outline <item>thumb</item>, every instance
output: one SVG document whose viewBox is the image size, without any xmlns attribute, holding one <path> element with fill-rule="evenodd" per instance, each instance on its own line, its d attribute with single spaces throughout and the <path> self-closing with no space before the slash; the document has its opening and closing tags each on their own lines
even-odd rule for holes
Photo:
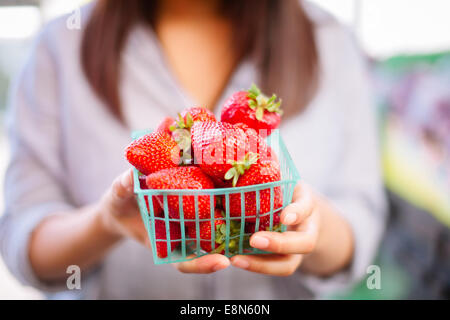
<svg viewBox="0 0 450 320">
<path fill-rule="evenodd" d="M 112 195 L 115 200 L 117 200 L 121 201 L 129 199 L 129 198 L 134 196 L 134 192 L 133 191 L 134 187 L 132 169 L 129 169 L 115 179 L 112 185 Z"/>
</svg>

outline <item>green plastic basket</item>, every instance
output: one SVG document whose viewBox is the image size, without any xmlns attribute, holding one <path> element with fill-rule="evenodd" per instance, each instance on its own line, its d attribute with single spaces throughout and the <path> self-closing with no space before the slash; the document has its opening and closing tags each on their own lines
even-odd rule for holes
<svg viewBox="0 0 450 320">
<path fill-rule="evenodd" d="M 184 222 L 183 205 L 183 196 L 194 196 L 196 215 L 195 224 L 198 231 L 200 221 L 210 221 L 212 226 L 211 247 L 215 248 L 215 220 L 224 220 L 226 228 L 225 246 L 224 253 L 227 257 L 239 254 L 243 255 L 266 254 L 271 253 L 246 246 L 250 234 L 245 232 L 245 219 L 252 217 L 256 217 L 255 230 L 259 230 L 260 217 L 270 215 L 270 225 L 269 230 L 273 232 L 273 218 L 274 212 L 278 212 L 291 202 L 295 185 L 300 180 L 300 176 L 278 131 L 276 129 L 266 140 L 278 156 L 281 172 L 281 181 L 243 187 L 210 189 L 204 190 L 166 190 L 140 189 L 138 169 L 133 169 L 134 181 L 134 191 L 136 195 L 141 215 L 150 240 L 155 264 L 165 264 L 192 260 L 208 253 L 202 250 L 200 246 L 200 236 L 197 231 L 196 239 L 189 238 Z M 240 217 L 231 217 L 229 210 L 229 200 L 231 194 L 240 194 L 242 211 L 244 211 L 245 194 L 249 192 L 256 192 L 256 216 L 247 216 L 242 212 Z M 203 219 L 198 219 L 198 196 L 210 196 L 211 218 Z M 270 211 L 259 216 L 259 207 L 260 191 L 270 189 Z M 177 196 L 179 201 L 180 218 L 176 219 L 169 217 L 167 196 Z M 221 197 L 225 200 L 224 219 L 217 219 L 214 215 L 214 197 Z M 167 239 L 155 239 L 155 220 L 165 220 Z M 164 217 L 155 217 L 153 202 L 156 196 L 162 197 L 164 213 Z M 170 239 L 170 222 L 179 222 L 181 229 L 181 239 Z M 166 242 L 168 255 L 165 259 L 157 256 L 156 243 L 162 241 Z M 281 188 L 282 199 L 282 207 L 274 208 L 274 188 Z M 239 235 L 230 236 L 230 223 L 233 220 L 241 224 Z M 239 237 L 239 247 L 230 252 L 229 241 Z M 135 139 L 152 131 L 134 131 L 131 138 Z M 172 252 L 172 244 L 181 242 L 180 246 Z M 282 224 L 278 231 L 282 232 L 286 231 L 286 226 Z M 147 208 L 146 198 L 149 204 Z"/>
</svg>

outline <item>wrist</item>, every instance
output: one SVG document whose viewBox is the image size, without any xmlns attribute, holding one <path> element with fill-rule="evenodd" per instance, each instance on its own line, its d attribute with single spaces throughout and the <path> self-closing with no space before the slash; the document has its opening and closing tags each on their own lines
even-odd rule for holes
<svg viewBox="0 0 450 320">
<path fill-rule="evenodd" d="M 328 203 L 326 199 L 319 197 L 317 204 L 317 211 L 319 218 L 319 226 L 317 244 L 314 252 L 306 256 L 302 266 L 304 270 L 321 276 L 329 276 L 345 268 L 351 263 L 353 256 L 353 248 L 354 244 L 351 229 L 348 223 L 334 207 Z"/>
</svg>

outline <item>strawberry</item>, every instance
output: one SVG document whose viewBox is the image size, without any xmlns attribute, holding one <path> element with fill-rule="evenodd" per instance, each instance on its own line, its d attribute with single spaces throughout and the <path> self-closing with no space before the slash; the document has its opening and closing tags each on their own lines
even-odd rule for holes
<svg viewBox="0 0 450 320">
<path fill-rule="evenodd" d="M 164 169 L 176 167 L 178 166 L 180 159 L 180 149 L 177 144 L 170 135 L 164 132 L 154 132 L 145 135 L 132 142 L 125 150 L 125 155 L 130 164 L 137 168 L 142 174 L 147 175 L 158 171 Z"/>
<path fill-rule="evenodd" d="M 275 154 L 271 148 L 267 144 L 265 139 L 268 135 L 261 135 L 254 129 L 243 123 L 234 124 L 234 128 L 239 128 L 243 130 L 247 136 L 247 140 L 248 146 L 247 151 L 258 154 L 259 161 L 265 161 L 272 160 L 272 158 L 277 159 Z M 266 132 L 260 132 L 264 134 Z"/>
<path fill-rule="evenodd" d="M 195 122 L 211 121 L 216 122 L 215 115 L 209 110 L 205 108 L 201 107 L 192 107 L 183 110 L 178 116 L 178 120 L 174 121 L 174 122 L 170 128 L 171 132 L 177 129 L 190 129 Z"/>
<path fill-rule="evenodd" d="M 152 199 L 154 215 L 156 217 L 162 217 L 163 215 L 163 210 L 156 198 L 157 197 L 153 196 Z M 144 190 L 145 189 L 150 189 L 147 187 L 146 180 L 146 176 L 142 175 L 140 175 L 139 178 L 140 188 Z M 148 196 L 144 196 L 145 201 L 148 213 L 150 216 L 150 210 Z"/>
<path fill-rule="evenodd" d="M 224 249 L 226 244 L 226 223 L 223 212 L 219 209 L 215 209 L 215 219 L 214 223 L 215 229 L 215 242 L 214 253 L 224 253 Z M 209 252 L 213 251 L 211 244 L 212 231 L 211 226 L 211 221 L 203 221 L 199 223 L 199 230 L 198 228 L 200 242 L 200 246 L 204 251 Z M 240 226 L 238 222 L 230 220 L 230 236 L 232 237 L 240 234 Z M 188 226 L 188 236 L 196 242 L 197 240 L 197 232 L 196 225 Z M 229 244 L 229 250 L 230 252 L 237 248 L 236 245 L 239 243 L 234 239 L 230 239 Z"/>
<path fill-rule="evenodd" d="M 161 132 L 165 132 L 170 135 L 171 134 L 170 127 L 175 121 L 175 119 L 171 117 L 165 117 L 160 123 L 157 128 L 156 131 Z"/>
<path fill-rule="evenodd" d="M 191 135 L 190 130 L 195 122 L 210 121 L 216 122 L 216 118 L 212 112 L 205 108 L 199 107 L 192 107 L 184 110 L 178 114 L 178 120 L 173 122 L 169 129 L 172 134 L 172 136 L 182 151 L 182 157 L 181 159 L 184 164 L 192 164 L 193 160 L 191 145 Z"/>
<path fill-rule="evenodd" d="M 239 123 L 243 123 L 256 130 L 267 130 L 267 135 L 270 135 L 271 131 L 279 126 L 282 112 L 280 108 L 281 104 L 281 101 L 276 102 L 277 96 L 273 95 L 269 98 L 262 94 L 257 85 L 253 85 L 248 91 L 240 91 L 235 93 L 229 98 L 225 102 L 222 108 L 221 117 L 221 121 L 233 124 Z"/>
<path fill-rule="evenodd" d="M 148 175 L 146 181 L 148 187 L 152 189 L 213 189 L 214 185 L 210 178 L 203 173 L 198 167 L 190 166 L 180 167 L 165 169 L 152 174 Z M 184 218 L 186 220 L 196 220 L 195 205 L 195 195 L 183 195 L 182 199 Z M 203 219 L 210 217 L 211 207 L 211 203 L 210 196 L 206 195 L 198 195 L 198 218 Z M 179 206 L 179 197 L 176 195 L 168 195 L 167 198 L 169 214 L 173 219 L 180 219 Z M 163 200 L 163 196 L 157 196 L 160 205 L 164 208 Z M 191 224 L 195 221 L 186 221 L 186 224 Z M 215 197 L 213 203 L 215 208 Z"/>
<path fill-rule="evenodd" d="M 155 235 L 157 256 L 160 258 L 166 258 L 168 255 L 168 248 L 166 228 L 166 224 L 164 220 L 155 220 Z M 180 225 L 175 222 L 169 222 L 171 251 L 173 251 L 180 245 L 181 233 Z"/>
<path fill-rule="evenodd" d="M 268 214 L 260 218 L 259 227 L 257 231 L 269 231 L 270 229 L 270 214 Z M 272 227 L 273 225 L 272 231 L 277 231 L 275 230 L 279 229 L 280 223 L 280 218 L 279 213 L 273 213 L 273 222 Z M 256 223 L 247 222 L 245 226 L 245 231 L 252 234 L 256 232 L 255 230 L 256 224 Z"/>
<path fill-rule="evenodd" d="M 225 188 L 229 187 L 229 183 L 225 181 L 224 180 L 209 176 L 214 185 L 215 188 Z"/>
<path fill-rule="evenodd" d="M 196 162 L 205 173 L 214 178 L 223 180 L 225 174 L 232 166 L 226 162 L 236 160 L 239 153 L 243 156 L 245 155 L 246 134 L 241 128 L 235 128 L 231 124 L 219 122 L 205 121 L 207 122 L 198 122 L 194 124 L 191 130 L 192 144 Z"/>
<path fill-rule="evenodd" d="M 281 177 L 280 170 L 278 162 L 274 160 L 270 161 L 260 162 L 255 161 L 255 154 L 250 154 L 245 157 L 243 161 L 237 162 L 233 164 L 233 168 L 227 172 L 226 178 L 232 181 L 233 187 L 240 187 L 280 181 Z M 257 212 L 256 191 L 247 191 L 244 196 L 245 206 L 244 210 L 246 216 L 255 216 L 258 214 L 263 214 L 269 212 L 271 208 L 270 197 L 271 192 L 270 188 L 259 191 L 259 212 Z M 236 217 L 241 217 L 241 200 L 240 193 L 234 193 L 229 196 L 230 215 Z M 282 193 L 280 187 L 274 187 L 274 205 L 273 209 L 276 210 L 282 207 Z M 251 217 L 246 219 L 247 222 L 254 222 L 257 217 Z M 227 202 L 223 201 L 224 205 Z"/>
<path fill-rule="evenodd" d="M 186 109 L 181 112 L 181 116 L 185 119 L 187 118 L 189 114 L 193 121 L 193 122 L 210 121 L 216 121 L 215 115 L 208 109 L 201 107 L 192 107 Z"/>
<path fill-rule="evenodd" d="M 254 130 L 248 130 L 228 123 L 207 121 L 194 123 L 191 131 L 192 145 L 196 162 L 204 172 L 216 181 L 225 179 L 226 172 L 232 168 L 232 162 L 242 159 L 251 149 L 254 153 L 269 154 L 268 146 Z"/>
</svg>

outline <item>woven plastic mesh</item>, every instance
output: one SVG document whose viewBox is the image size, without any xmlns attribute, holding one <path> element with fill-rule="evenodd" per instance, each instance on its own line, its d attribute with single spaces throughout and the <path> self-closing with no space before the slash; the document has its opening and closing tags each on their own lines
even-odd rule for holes
<svg viewBox="0 0 450 320">
<path fill-rule="evenodd" d="M 274 213 L 278 213 L 292 201 L 294 188 L 300 178 L 299 174 L 277 129 L 266 140 L 278 156 L 281 172 L 281 180 L 276 182 L 242 187 L 209 189 L 205 190 L 165 190 L 141 189 L 139 181 L 139 172 L 134 168 L 134 191 L 136 195 L 141 215 L 151 243 L 155 264 L 164 264 L 191 260 L 208 253 L 201 249 L 201 241 L 211 241 L 211 248 L 215 248 L 216 244 L 215 239 L 215 220 L 223 220 L 225 224 L 224 254 L 229 257 L 237 254 L 246 255 L 270 253 L 249 247 L 248 240 L 252 233 L 246 233 L 245 223 L 250 218 L 255 218 L 255 230 L 259 230 L 260 218 L 270 215 L 269 231 L 274 231 L 273 217 Z M 189 238 L 185 223 L 194 224 L 197 231 L 202 221 L 209 221 L 211 225 L 211 239 L 201 239 L 198 231 L 195 238 Z M 245 197 L 246 193 L 253 193 L 256 198 L 256 216 L 245 215 Z M 196 215 L 196 219 L 188 220 L 184 218 L 183 204 L 187 199 L 194 200 Z M 204 202 L 207 198 L 210 202 L 210 219 L 199 219 L 198 212 L 199 197 Z M 165 222 L 167 240 L 155 238 L 155 220 L 161 220 Z M 270 191 L 270 211 L 260 214 L 260 196 L 263 191 L 267 195 Z M 230 197 L 234 199 L 240 196 L 241 216 L 230 216 Z M 168 199 L 173 200 L 177 196 L 179 204 L 179 219 L 170 217 Z M 177 239 L 170 239 L 170 222 L 176 222 L 180 224 L 181 232 L 181 237 Z M 223 206 L 224 218 L 215 218 L 214 198 L 223 200 Z M 168 256 L 164 258 L 157 257 L 156 242 L 166 242 Z M 153 203 L 158 200 L 164 211 L 162 217 L 156 217 Z M 282 205 L 276 208 L 274 202 L 275 192 L 280 192 L 282 196 Z M 237 234 L 231 235 L 230 228 L 232 224 L 241 228 Z M 136 139 L 150 131 L 133 132 L 132 138 Z M 286 225 L 280 225 L 275 231 L 286 232 Z M 235 246 L 230 249 L 230 242 Z M 173 246 L 178 248 L 172 251 Z"/>
</svg>

